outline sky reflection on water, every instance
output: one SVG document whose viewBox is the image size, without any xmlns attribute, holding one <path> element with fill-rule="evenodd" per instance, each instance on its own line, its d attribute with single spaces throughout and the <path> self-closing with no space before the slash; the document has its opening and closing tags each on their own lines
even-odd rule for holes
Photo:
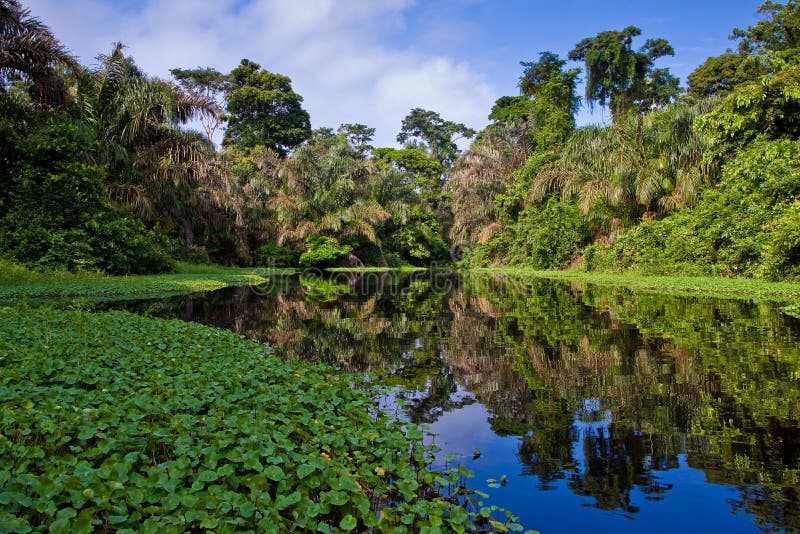
<svg viewBox="0 0 800 534">
<path fill-rule="evenodd" d="M 541 280 L 510 280 L 488 276 L 449 277 L 431 282 L 425 278 L 376 275 L 369 281 L 350 275 L 332 281 L 310 278 L 286 280 L 258 291 L 240 287 L 193 297 L 124 304 L 152 315 L 179 317 L 227 328 L 276 346 L 282 355 L 335 365 L 345 371 L 378 374 L 391 391 L 383 403 L 402 397 L 406 405 L 397 412 L 404 418 L 429 425 L 442 455 L 457 454 L 476 475 L 470 486 L 490 494 L 489 503 L 512 509 L 526 527 L 548 532 L 611 531 L 763 532 L 800 530 L 800 337 L 797 320 L 784 316 L 774 304 L 643 294 Z M 505 486 L 491 488 L 486 480 L 504 476 Z"/>
</svg>

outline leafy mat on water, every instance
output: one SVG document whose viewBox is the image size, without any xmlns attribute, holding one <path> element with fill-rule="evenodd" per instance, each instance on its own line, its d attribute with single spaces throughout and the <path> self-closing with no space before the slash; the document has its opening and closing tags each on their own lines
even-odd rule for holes
<svg viewBox="0 0 800 534">
<path fill-rule="evenodd" d="M 187 530 L 252 531 L 385 529 L 414 530 L 521 530 L 506 511 L 483 507 L 463 490 L 464 467 L 443 474 L 428 470 L 431 451 L 422 445 L 422 432 L 376 413 L 368 392 L 353 387 L 354 376 L 332 374 L 331 369 L 286 363 L 272 356 L 268 348 L 229 332 L 190 323 L 150 319 L 123 312 L 98 313 L 0 308 L 0 530 L 13 532 L 123 530 L 178 532 Z M 450 497 L 442 496 L 444 488 L 458 488 Z"/>
</svg>

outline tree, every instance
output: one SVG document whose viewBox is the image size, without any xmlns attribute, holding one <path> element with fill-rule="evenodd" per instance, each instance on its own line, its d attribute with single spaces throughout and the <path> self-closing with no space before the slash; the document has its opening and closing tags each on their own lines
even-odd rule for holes
<svg viewBox="0 0 800 534">
<path fill-rule="evenodd" d="M 280 165 L 278 172 L 283 185 L 272 201 L 279 223 L 278 244 L 301 244 L 314 237 L 331 237 L 339 241 L 363 239 L 367 242 L 381 247 L 376 227 L 391 216 L 376 199 L 373 193 L 375 185 L 375 169 L 341 137 L 333 144 L 325 142 L 304 144 Z"/>
<path fill-rule="evenodd" d="M 609 105 L 615 120 L 622 115 L 633 110 L 640 112 L 666 105 L 679 94 L 678 80 L 664 69 L 654 69 L 654 61 L 661 57 L 674 55 L 674 50 L 665 39 L 649 39 L 637 51 L 632 48 L 633 38 L 641 35 L 641 29 L 630 26 L 621 31 L 606 31 L 598 33 L 595 37 L 585 38 L 575 46 L 568 56 L 572 61 L 584 61 L 587 74 L 585 95 L 590 104 Z"/>
<path fill-rule="evenodd" d="M 543 168 L 538 174 L 531 189 L 530 200 L 542 201 L 550 191 L 558 190 L 564 200 L 577 197 L 581 212 L 587 214 L 593 211 L 610 216 L 623 222 L 636 220 L 646 212 L 670 212 L 691 204 L 695 199 L 701 186 L 715 176 L 716 166 L 704 162 L 703 155 L 710 145 L 694 128 L 695 118 L 708 112 L 713 105 L 713 101 L 705 101 L 693 106 L 676 104 L 647 114 L 641 122 L 629 116 L 622 118 L 609 127 L 589 126 L 577 130 L 565 145 L 559 160 Z"/>
<path fill-rule="evenodd" d="M 414 107 L 403 120 L 400 132 L 397 136 L 397 142 L 404 144 L 421 145 L 427 149 L 430 156 L 440 162 L 444 168 L 450 168 L 459 152 L 456 141 L 463 138 L 469 139 L 475 136 L 476 132 L 463 124 L 444 120 L 438 113 Z"/>
<path fill-rule="evenodd" d="M 219 110 L 215 103 L 199 93 L 191 93 L 163 80 L 147 77 L 136 65 L 132 58 L 124 55 L 122 43 L 117 43 L 110 55 L 101 55 L 99 68 L 82 76 L 78 89 L 78 107 L 85 123 L 91 126 L 97 143 L 97 149 L 89 153 L 96 163 L 104 164 L 108 172 L 106 184 L 109 196 L 116 204 L 125 205 L 142 218 L 173 221 L 181 226 L 187 247 L 192 249 L 194 240 L 192 221 L 200 212 L 207 216 L 219 210 L 225 190 L 224 182 L 211 144 L 198 133 L 179 130 L 175 126 L 186 123 L 195 117 L 218 114 Z"/>
<path fill-rule="evenodd" d="M 65 69 L 74 73 L 80 72 L 80 68 L 77 62 L 39 19 L 31 16 L 29 10 L 22 7 L 21 3 L 16 0 L 0 0 L 0 94 L 5 93 L 14 80 L 21 80 L 29 84 L 28 92 L 39 105 L 65 107 L 66 103 L 66 87 L 57 69 Z"/>
<path fill-rule="evenodd" d="M 337 133 L 345 136 L 350 145 L 363 154 L 365 154 L 374 148 L 369 144 L 375 134 L 375 129 L 359 123 L 346 123 L 339 126 Z"/>
<path fill-rule="evenodd" d="M 516 180 L 515 171 L 523 165 L 530 155 L 529 146 L 525 139 L 526 134 L 524 126 L 509 124 L 498 124 L 486 129 L 481 136 L 458 161 L 451 179 L 445 187 L 452 196 L 453 224 L 449 231 L 450 237 L 458 243 L 469 241 L 486 244 L 495 234 L 503 230 L 496 201 Z"/>
<path fill-rule="evenodd" d="M 293 91 L 289 77 L 261 69 L 260 65 L 244 58 L 240 64 L 229 75 L 231 87 L 226 97 L 229 119 L 228 126 L 223 139 L 223 145 L 229 146 L 234 144 L 242 148 L 262 145 L 276 151 L 283 156 L 311 136 L 310 116 L 302 107 L 302 97 Z"/>
<path fill-rule="evenodd" d="M 755 81 L 740 84 L 711 111 L 698 119 L 698 128 L 709 140 L 718 152 L 724 154 L 733 149 L 738 149 L 759 137 L 764 137 L 772 139 L 787 138 L 795 140 L 800 137 L 800 65 L 781 65 L 775 72 Z"/>
<path fill-rule="evenodd" d="M 710 57 L 701 65 L 694 70 L 688 77 L 688 96 L 694 98 L 703 98 L 711 96 L 726 96 L 736 85 L 753 80 L 766 73 L 764 66 L 757 60 L 747 55 L 739 53 L 726 53 L 719 56 Z"/>
<path fill-rule="evenodd" d="M 520 62 L 525 69 L 519 81 L 519 86 L 523 94 L 532 99 L 529 116 L 534 129 L 531 140 L 536 150 L 550 150 L 562 144 L 575 127 L 574 117 L 580 107 L 580 98 L 575 94 L 580 68 L 564 70 L 566 62 L 551 52 L 542 52 L 537 62 Z"/>
<path fill-rule="evenodd" d="M 800 47 L 800 0 L 788 0 L 784 3 L 772 0 L 767 0 L 759 6 L 758 13 L 765 17 L 756 24 L 745 29 L 734 28 L 731 38 L 740 40 L 738 52 L 749 55 L 762 54 L 766 52 L 785 52 L 784 56 L 795 54 Z"/>
<path fill-rule="evenodd" d="M 399 149 L 385 147 L 374 149 L 372 153 L 373 161 L 380 167 L 393 167 L 411 174 L 413 178 L 414 187 L 418 189 L 423 199 L 434 204 L 439 198 L 440 190 L 439 181 L 443 171 L 442 165 L 435 159 L 427 155 L 423 149 L 414 147 Z"/>
<path fill-rule="evenodd" d="M 188 92 L 201 94 L 207 99 L 220 105 L 221 99 L 229 89 L 228 77 L 215 69 L 208 67 L 204 68 L 198 67 L 194 69 L 184 69 L 176 68 L 169 70 L 181 88 Z M 226 119 L 222 113 L 200 116 L 199 119 L 209 141 L 213 142 L 213 137 L 216 131 Z"/>
<path fill-rule="evenodd" d="M 528 96 L 523 95 L 519 96 L 503 96 L 497 99 L 494 104 L 488 117 L 492 121 L 500 123 L 516 123 L 530 120 L 533 114 L 532 103 Z"/>
<path fill-rule="evenodd" d="M 0 178 L 5 199 L 0 196 L 0 253 L 32 266 L 76 270 L 98 270 L 112 274 L 128 274 L 157 272 L 169 269 L 170 263 L 157 242 L 140 221 L 116 212 L 108 202 L 104 185 L 106 171 L 103 167 L 86 163 L 87 148 L 95 142 L 89 130 L 79 125 L 63 112 L 49 110 L 43 113 L 31 112 L 22 120 L 0 115 Z"/>
<path fill-rule="evenodd" d="M 758 13 L 764 17 L 753 26 L 743 29 L 735 28 L 730 38 L 739 41 L 738 51 L 734 53 L 729 51 L 719 56 L 709 58 L 688 77 L 689 96 L 697 98 L 711 95 L 724 96 L 731 92 L 737 85 L 756 80 L 765 75 L 776 70 L 776 59 L 793 62 L 800 60 L 800 1 L 790 0 L 785 3 L 770 1 L 764 2 L 758 9 Z"/>
</svg>

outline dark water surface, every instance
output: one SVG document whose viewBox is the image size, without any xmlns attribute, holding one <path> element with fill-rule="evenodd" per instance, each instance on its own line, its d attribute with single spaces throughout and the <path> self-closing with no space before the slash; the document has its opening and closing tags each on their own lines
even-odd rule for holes
<svg viewBox="0 0 800 534">
<path fill-rule="evenodd" d="M 476 473 L 471 486 L 489 494 L 488 502 L 511 509 L 526 527 L 548 532 L 747 532 L 800 531 L 800 321 L 782 314 L 774 304 L 644 294 L 534 279 L 510 279 L 486 275 L 461 277 L 421 275 L 410 277 L 372 273 L 364 275 L 338 275 L 336 280 L 277 278 L 265 287 L 228 289 L 198 296 L 114 305 L 157 316 L 181 318 L 221 327 L 270 344 L 283 356 L 336 365 L 345 371 L 374 372 L 392 389 L 381 401 L 401 417 L 429 425 L 442 454 L 461 453 L 461 461 Z"/>
</svg>

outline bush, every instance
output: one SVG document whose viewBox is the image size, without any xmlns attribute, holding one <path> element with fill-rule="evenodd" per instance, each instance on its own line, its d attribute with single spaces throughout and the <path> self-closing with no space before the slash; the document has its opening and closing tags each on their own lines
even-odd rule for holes
<svg viewBox="0 0 800 534">
<path fill-rule="evenodd" d="M 759 140 L 740 150 L 736 158 L 723 166 L 721 184 L 706 191 L 694 207 L 679 211 L 660 220 L 645 222 L 626 233 L 614 244 L 606 247 L 596 246 L 586 250 L 587 267 L 596 270 L 632 270 L 648 274 L 719 275 L 740 275 L 776 279 L 797 275 L 800 264 L 800 236 L 796 230 L 800 217 L 793 201 L 800 190 L 800 142 L 785 140 Z"/>
<path fill-rule="evenodd" d="M 511 261 L 517 264 L 525 265 L 538 269 L 547 269 L 563 267 L 580 252 L 581 248 L 590 240 L 591 234 L 587 225 L 575 204 L 564 202 L 556 198 L 549 198 L 542 207 L 529 205 L 524 208 L 512 230 L 515 237 L 515 245 L 511 250 L 515 251 Z"/>
<path fill-rule="evenodd" d="M 263 267 L 290 267 L 295 265 L 296 257 L 295 252 L 289 247 L 280 246 L 275 243 L 269 243 L 260 247 L 256 253 L 256 265 Z"/>
<path fill-rule="evenodd" d="M 138 220 L 118 215 L 105 198 L 105 170 L 84 162 L 84 154 L 91 142 L 65 117 L 56 114 L 46 116 L 17 131 L 0 126 L 0 142 L 5 143 L 1 154 L 9 164 L 0 169 L 0 180 L 6 187 L 3 205 L 8 210 L 0 220 L 0 250 L 13 258 L 30 266 L 83 271 L 101 271 L 113 274 L 138 274 L 162 272 L 171 269 L 171 263 L 154 234 Z"/>
<path fill-rule="evenodd" d="M 775 280 L 790 278 L 797 279 L 800 275 L 800 202 L 795 202 L 772 222 L 767 225 L 768 240 L 765 248 L 763 265 L 761 273 L 764 277 Z"/>
<path fill-rule="evenodd" d="M 337 259 L 347 255 L 354 249 L 348 245 L 340 245 L 335 238 L 323 236 L 315 236 L 310 238 L 306 242 L 307 250 L 300 256 L 299 261 L 300 265 L 304 267 L 319 266 L 327 266 L 333 264 Z"/>
</svg>

